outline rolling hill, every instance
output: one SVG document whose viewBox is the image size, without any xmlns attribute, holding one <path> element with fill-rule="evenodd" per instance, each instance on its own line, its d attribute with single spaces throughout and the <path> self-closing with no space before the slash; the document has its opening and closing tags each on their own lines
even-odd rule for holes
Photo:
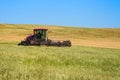
<svg viewBox="0 0 120 80">
<path fill-rule="evenodd" d="M 24 39 L 26 36 L 33 33 L 33 29 L 36 28 L 47 28 L 49 29 L 48 33 L 48 37 L 51 39 L 58 40 L 64 40 L 68 39 L 72 41 L 72 45 L 87 46 L 99 47 L 110 48 L 116 48 L 120 49 L 120 28 L 83 28 L 73 27 L 57 26 L 38 25 L 34 25 L 30 24 L 32 25 L 18 24 L 0 24 L 0 41 L 1 43 L 7 41 L 11 42 L 15 42 L 17 43 Z"/>
</svg>

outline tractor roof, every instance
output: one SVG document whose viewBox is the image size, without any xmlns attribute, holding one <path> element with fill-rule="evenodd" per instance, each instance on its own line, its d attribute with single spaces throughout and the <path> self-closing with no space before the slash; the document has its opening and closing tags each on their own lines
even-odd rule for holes
<svg viewBox="0 0 120 80">
<path fill-rule="evenodd" d="M 49 30 L 45 28 L 36 28 L 38 29 L 34 29 L 34 31 L 41 30 L 47 30 L 45 31 Z"/>
</svg>

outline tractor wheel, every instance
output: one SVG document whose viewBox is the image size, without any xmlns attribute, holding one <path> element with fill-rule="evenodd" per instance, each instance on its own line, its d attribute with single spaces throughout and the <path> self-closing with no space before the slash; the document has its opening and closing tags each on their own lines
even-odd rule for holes
<svg viewBox="0 0 120 80">
<path fill-rule="evenodd" d="M 17 45 L 22 45 L 27 46 L 28 45 L 27 41 L 22 41 Z"/>
</svg>

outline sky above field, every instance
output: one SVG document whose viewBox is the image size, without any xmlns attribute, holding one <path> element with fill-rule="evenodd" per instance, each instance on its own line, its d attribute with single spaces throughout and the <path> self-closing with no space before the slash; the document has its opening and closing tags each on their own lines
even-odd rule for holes
<svg viewBox="0 0 120 80">
<path fill-rule="evenodd" d="M 37 24 L 54 25 L 69 26 L 73 26 L 90 27 L 113 27 L 115 28 L 120 27 L 120 0 L 0 0 L 0 23 L 17 24 Z"/>
</svg>

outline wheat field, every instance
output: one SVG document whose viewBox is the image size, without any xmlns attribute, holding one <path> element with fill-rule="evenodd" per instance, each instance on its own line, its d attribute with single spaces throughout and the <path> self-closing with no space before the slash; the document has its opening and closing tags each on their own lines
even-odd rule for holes
<svg viewBox="0 0 120 80">
<path fill-rule="evenodd" d="M 120 80 L 120 47 L 119 42 L 120 38 L 119 33 L 120 35 L 120 29 L 104 29 L 82 28 L 66 27 L 56 26 L 36 25 L 32 25 L 12 24 L 0 24 L 0 80 Z M 32 30 L 35 28 L 40 28 L 42 27 L 47 28 L 49 29 L 48 34 L 49 38 L 54 39 L 62 40 L 66 39 L 70 39 L 72 42 L 73 46 L 71 47 L 57 47 L 37 46 L 18 46 L 17 44 L 27 36 L 27 35 L 32 34 Z"/>
</svg>

